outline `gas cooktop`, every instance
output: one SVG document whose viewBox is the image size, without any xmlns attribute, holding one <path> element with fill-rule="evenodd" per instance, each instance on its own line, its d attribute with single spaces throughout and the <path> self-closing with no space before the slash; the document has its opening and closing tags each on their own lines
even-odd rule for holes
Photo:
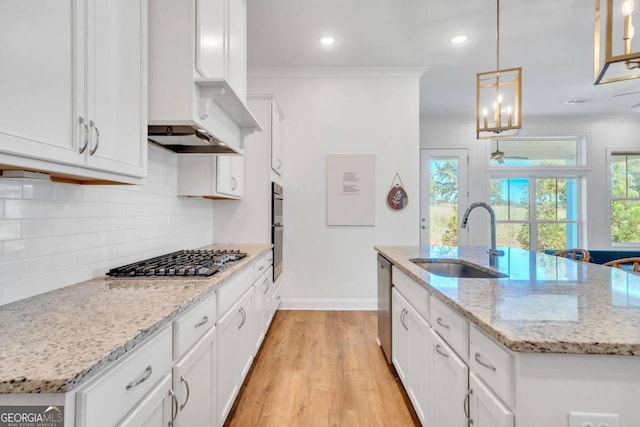
<svg viewBox="0 0 640 427">
<path fill-rule="evenodd" d="M 217 250 L 182 250 L 134 263 L 111 269 L 106 275 L 113 277 L 164 277 L 187 276 L 198 276 L 209 277 L 219 272 L 234 262 L 239 260 L 247 256 L 247 254 L 238 250 Z"/>
</svg>

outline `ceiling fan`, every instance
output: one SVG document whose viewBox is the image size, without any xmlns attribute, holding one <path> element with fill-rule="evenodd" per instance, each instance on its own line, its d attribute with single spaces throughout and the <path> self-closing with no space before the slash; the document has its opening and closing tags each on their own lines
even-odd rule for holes
<svg viewBox="0 0 640 427">
<path fill-rule="evenodd" d="M 496 139 L 496 151 L 492 152 L 491 155 L 491 160 L 495 160 L 496 161 L 500 164 L 504 164 L 504 159 L 517 159 L 528 160 L 528 157 L 518 156 L 505 156 L 503 151 L 500 151 L 499 147 L 499 143 Z"/>
</svg>

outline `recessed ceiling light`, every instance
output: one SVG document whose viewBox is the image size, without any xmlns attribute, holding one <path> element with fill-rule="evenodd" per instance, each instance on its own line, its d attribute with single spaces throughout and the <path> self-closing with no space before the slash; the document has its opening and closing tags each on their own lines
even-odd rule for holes
<svg viewBox="0 0 640 427">
<path fill-rule="evenodd" d="M 457 35 L 451 39 L 451 43 L 454 44 L 460 44 L 466 41 L 467 40 L 467 36 L 463 35 Z"/>
<path fill-rule="evenodd" d="M 328 46 L 334 44 L 335 42 L 335 38 L 330 36 L 325 36 L 320 39 L 320 42 L 324 45 Z"/>
</svg>

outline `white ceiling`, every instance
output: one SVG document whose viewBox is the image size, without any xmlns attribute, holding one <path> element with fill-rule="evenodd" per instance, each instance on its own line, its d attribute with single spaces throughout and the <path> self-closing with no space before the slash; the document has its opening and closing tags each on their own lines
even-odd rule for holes
<svg viewBox="0 0 640 427">
<path fill-rule="evenodd" d="M 426 71 L 421 80 L 421 116 L 432 117 L 474 118 L 475 113 L 475 73 L 495 70 L 496 1 L 490 0 L 248 0 L 248 68 L 425 67 Z M 640 80 L 593 86 L 593 0 L 502 0 L 500 6 L 501 68 L 523 67 L 523 117 L 542 116 L 626 115 L 640 120 L 640 107 L 630 108 L 640 102 Z M 450 42 L 451 37 L 461 33 L 468 35 L 468 42 L 454 47 Z M 333 35 L 337 42 L 329 48 L 320 45 L 319 38 L 325 35 Z M 573 99 L 590 99 L 589 103 L 568 105 L 564 102 Z M 629 92 L 638 93 L 614 97 Z"/>
</svg>

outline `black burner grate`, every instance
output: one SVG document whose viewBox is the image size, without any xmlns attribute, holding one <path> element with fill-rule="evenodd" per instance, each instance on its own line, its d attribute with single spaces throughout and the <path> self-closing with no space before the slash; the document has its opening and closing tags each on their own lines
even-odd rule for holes
<svg viewBox="0 0 640 427">
<path fill-rule="evenodd" d="M 228 264 L 248 256 L 239 250 L 182 250 L 119 267 L 111 269 L 106 275 L 116 277 L 139 277 L 178 276 L 211 276 L 226 267 Z"/>
</svg>

